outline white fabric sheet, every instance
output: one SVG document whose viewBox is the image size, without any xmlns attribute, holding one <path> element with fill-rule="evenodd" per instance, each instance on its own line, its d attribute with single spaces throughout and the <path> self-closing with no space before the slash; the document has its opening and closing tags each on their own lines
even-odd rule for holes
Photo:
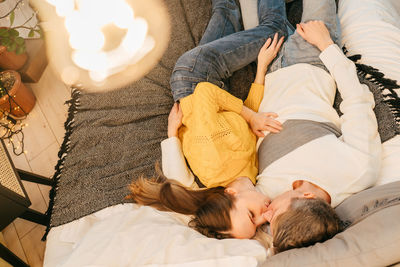
<svg viewBox="0 0 400 267">
<path fill-rule="evenodd" d="M 44 266 L 69 266 L 73 267 L 80 266 L 255 266 L 266 258 L 267 252 L 257 241 L 232 239 L 219 240 L 207 238 L 196 231 L 187 227 L 188 216 L 167 212 L 161 212 L 149 207 L 141 206 L 134 204 L 122 204 L 107 208 L 93 214 L 72 222 L 52 229 L 48 236 Z"/>
<path fill-rule="evenodd" d="M 133 204 L 115 205 L 67 224 L 51 229 L 47 241 L 44 262 L 44 266 L 175 266 L 255 266 L 266 259 L 268 253 L 257 241 L 228 239 L 224 240 L 209 239 L 186 226 L 188 217 L 172 213 L 160 212 L 148 207 L 141 207 Z M 343 29 L 342 40 L 351 54 L 363 54 L 362 63 L 374 66 L 391 78 L 400 81 L 400 15 L 399 5 L 392 4 L 392 1 L 366 0 L 340 0 L 339 15 Z M 400 135 L 383 144 L 383 159 L 381 175 L 378 184 L 383 184 L 400 179 Z M 253 26 L 257 23 L 256 8 L 256 0 L 241 1 L 244 20 L 247 28 Z"/>
</svg>

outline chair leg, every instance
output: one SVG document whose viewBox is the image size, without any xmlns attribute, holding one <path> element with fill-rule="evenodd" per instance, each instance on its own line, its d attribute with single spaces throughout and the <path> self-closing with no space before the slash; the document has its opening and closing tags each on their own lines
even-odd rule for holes
<svg viewBox="0 0 400 267">
<path fill-rule="evenodd" d="M 12 266 L 17 267 L 28 267 L 30 266 L 23 261 L 17 256 L 13 253 L 6 247 L 2 244 L 0 242 L 0 258 L 4 259 L 4 260 L 12 265 Z"/>
<path fill-rule="evenodd" d="M 48 225 L 49 221 L 49 216 L 39 212 L 29 208 L 22 214 L 18 216 L 21 218 L 32 222 L 46 226 Z"/>
<path fill-rule="evenodd" d="M 21 179 L 27 181 L 41 184 L 46 185 L 52 186 L 53 184 L 53 180 L 43 176 L 28 172 L 27 172 L 23 170 L 17 169 L 17 171 Z"/>
</svg>

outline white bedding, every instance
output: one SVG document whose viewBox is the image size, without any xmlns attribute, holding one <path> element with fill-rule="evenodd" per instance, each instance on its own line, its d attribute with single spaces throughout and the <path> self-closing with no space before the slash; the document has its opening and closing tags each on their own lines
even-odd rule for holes
<svg viewBox="0 0 400 267">
<path fill-rule="evenodd" d="M 267 256 L 264 248 L 256 240 L 242 240 L 234 239 L 218 240 L 206 238 L 194 230 L 187 227 L 187 216 L 166 212 L 161 212 L 149 207 L 132 204 L 122 204 L 107 208 L 93 214 L 72 222 L 52 229 L 48 236 L 44 266 L 180 266 L 255 266 Z"/>
<path fill-rule="evenodd" d="M 189 217 L 172 213 L 161 212 L 149 207 L 141 207 L 134 204 L 115 205 L 67 224 L 53 228 L 48 234 L 44 262 L 44 266 L 196 266 L 255 266 L 265 260 L 268 252 L 256 241 L 231 239 L 221 240 L 209 239 L 186 226 Z M 363 54 L 362 63 L 373 66 L 383 72 L 390 78 L 400 81 L 400 12 L 391 1 L 367 0 L 340 0 L 339 15 L 342 26 L 342 40 L 351 54 Z M 400 179 L 400 135 L 383 144 L 383 167 L 378 184 L 382 184 Z M 256 0 L 241 1 L 245 23 L 249 24 L 248 16 L 253 16 Z"/>
</svg>

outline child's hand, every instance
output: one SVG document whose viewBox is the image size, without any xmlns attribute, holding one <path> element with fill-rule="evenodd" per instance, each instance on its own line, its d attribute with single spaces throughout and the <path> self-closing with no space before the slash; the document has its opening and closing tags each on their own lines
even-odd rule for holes
<svg viewBox="0 0 400 267">
<path fill-rule="evenodd" d="M 182 124 L 182 120 L 183 114 L 179 104 L 175 102 L 169 114 L 168 121 L 168 137 L 177 137 L 178 135 L 178 130 Z"/>
<path fill-rule="evenodd" d="M 325 50 L 329 45 L 333 44 L 330 34 L 324 22 L 319 20 L 315 20 L 317 21 L 309 21 L 305 23 L 301 23 L 296 25 L 296 29 L 300 36 L 304 39 L 309 43 L 317 47 L 321 51 Z"/>
<path fill-rule="evenodd" d="M 269 131 L 273 133 L 277 133 L 281 131 L 282 129 L 282 124 L 278 121 L 274 119 L 278 117 L 279 116 L 275 113 L 270 112 L 266 113 L 254 113 L 251 119 L 250 120 L 250 126 L 254 134 L 259 137 L 263 137 L 265 136 L 262 131 Z"/>
</svg>

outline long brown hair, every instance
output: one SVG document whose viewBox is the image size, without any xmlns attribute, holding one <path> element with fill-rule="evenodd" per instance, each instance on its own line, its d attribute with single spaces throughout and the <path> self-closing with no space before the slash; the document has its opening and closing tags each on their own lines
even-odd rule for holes
<svg viewBox="0 0 400 267">
<path fill-rule="evenodd" d="M 169 179 L 164 176 L 157 165 L 156 170 L 157 176 L 149 179 L 142 176 L 132 182 L 129 186 L 130 194 L 126 197 L 137 203 L 143 205 L 151 206 L 159 210 L 166 211 L 172 211 L 188 215 L 194 215 L 188 225 L 206 236 L 219 239 L 232 237 L 228 232 L 232 227 L 231 223 L 230 212 L 234 206 L 234 198 L 231 194 L 225 193 L 225 187 L 219 187 L 195 190 L 186 187 L 174 180 Z"/>
</svg>

